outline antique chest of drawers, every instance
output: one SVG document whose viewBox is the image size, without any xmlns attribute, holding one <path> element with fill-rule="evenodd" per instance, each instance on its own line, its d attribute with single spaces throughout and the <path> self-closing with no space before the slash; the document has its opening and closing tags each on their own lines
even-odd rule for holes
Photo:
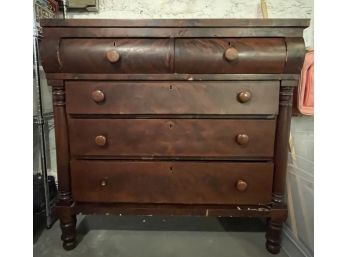
<svg viewBox="0 0 348 257">
<path fill-rule="evenodd" d="M 204 19 L 200 20 L 42 20 L 43 38 L 40 46 L 42 63 L 53 94 L 59 189 L 60 193 L 56 211 L 61 223 L 63 245 L 68 251 L 76 246 L 76 215 L 96 213 L 154 215 L 193 215 L 202 216 L 259 217 L 268 219 L 268 230 L 266 234 L 266 248 L 273 253 L 279 253 L 281 227 L 287 216 L 287 210 L 284 195 L 293 87 L 297 86 L 305 51 L 303 31 L 309 24 L 309 20 L 271 19 L 264 20 L 237 19 Z"/>
</svg>

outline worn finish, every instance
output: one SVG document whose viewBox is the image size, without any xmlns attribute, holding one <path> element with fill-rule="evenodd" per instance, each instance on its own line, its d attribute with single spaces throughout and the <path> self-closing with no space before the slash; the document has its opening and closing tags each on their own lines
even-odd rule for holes
<svg viewBox="0 0 348 257">
<path fill-rule="evenodd" d="M 287 154 L 291 109 L 292 89 L 297 86 L 305 49 L 302 37 L 303 29 L 309 25 L 309 20 L 278 20 L 266 19 L 211 20 L 42 20 L 44 36 L 40 47 L 43 66 L 53 90 L 56 133 L 59 189 L 60 195 L 56 213 L 61 222 L 63 247 L 69 251 L 76 246 L 76 214 L 110 213 L 115 214 L 224 216 L 269 218 L 269 224 L 266 236 L 266 248 L 272 253 L 279 253 L 282 223 L 288 217 L 284 200 Z"/>
<path fill-rule="evenodd" d="M 217 114 L 221 115 L 234 114 L 274 114 L 278 113 L 279 81 L 271 81 L 263 82 L 259 81 L 239 82 L 232 81 L 226 82 L 157 82 L 87 82 L 66 82 L 67 98 L 67 112 L 71 114 L 211 114 L 209 115 Z"/>
</svg>

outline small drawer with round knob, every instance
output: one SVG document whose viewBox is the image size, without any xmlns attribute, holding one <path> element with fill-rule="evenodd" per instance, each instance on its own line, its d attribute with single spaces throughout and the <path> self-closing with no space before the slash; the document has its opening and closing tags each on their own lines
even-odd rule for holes
<svg viewBox="0 0 348 257">
<path fill-rule="evenodd" d="M 187 74 L 280 74 L 284 72 L 284 68 L 286 61 L 286 46 L 283 38 L 180 38 L 175 41 L 175 72 Z"/>
<path fill-rule="evenodd" d="M 95 137 L 95 144 L 100 147 L 105 146 L 107 144 L 107 140 L 106 136 L 102 135 L 99 135 Z"/>
<path fill-rule="evenodd" d="M 106 56 L 107 60 L 111 63 L 115 63 L 119 61 L 120 57 L 120 55 L 116 49 L 113 49 L 106 51 Z"/>
<path fill-rule="evenodd" d="M 92 98 L 94 102 L 100 104 L 104 102 L 105 100 L 105 96 L 104 92 L 98 89 L 96 90 L 94 90 L 91 95 Z"/>
<path fill-rule="evenodd" d="M 239 56 L 238 50 L 235 48 L 231 47 L 227 49 L 226 50 L 224 53 L 224 58 L 225 56 L 226 60 L 230 61 L 234 61 L 238 59 L 238 54 Z"/>
<path fill-rule="evenodd" d="M 101 180 L 100 181 L 100 186 L 102 187 L 106 187 L 108 184 L 108 178 L 106 177 Z"/>
<path fill-rule="evenodd" d="M 249 142 L 249 136 L 246 134 L 239 134 L 235 137 L 237 138 L 235 139 L 238 145 L 244 146 L 248 144 Z"/>
<path fill-rule="evenodd" d="M 173 72 L 174 42 L 168 38 L 78 38 L 61 38 L 59 45 L 59 52 L 60 68 L 59 72 L 68 73 L 110 74 L 160 74 Z"/>
<path fill-rule="evenodd" d="M 246 103 L 250 101 L 252 96 L 251 92 L 248 90 L 244 90 L 242 91 L 237 94 L 237 98 L 240 103 Z"/>
<path fill-rule="evenodd" d="M 246 191 L 248 187 L 248 183 L 244 180 L 241 179 L 237 181 L 236 185 L 236 189 L 240 192 L 244 192 Z"/>
</svg>

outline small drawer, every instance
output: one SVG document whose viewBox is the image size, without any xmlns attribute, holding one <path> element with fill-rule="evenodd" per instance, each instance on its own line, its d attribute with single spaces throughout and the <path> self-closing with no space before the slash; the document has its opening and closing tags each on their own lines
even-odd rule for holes
<svg viewBox="0 0 348 257">
<path fill-rule="evenodd" d="M 62 39 L 59 50 L 59 60 L 61 68 L 61 72 L 72 73 L 169 73 L 173 65 L 173 54 L 174 56 L 173 43 L 168 39 L 127 39 L 112 38 L 108 39 Z"/>
<path fill-rule="evenodd" d="M 70 148 L 71 154 L 75 156 L 144 156 L 154 157 L 158 156 L 193 157 L 222 157 L 226 158 L 233 157 L 273 157 L 275 129 L 276 124 L 275 120 L 248 120 L 216 119 L 75 119 L 69 118 Z"/>
<path fill-rule="evenodd" d="M 71 165 L 72 198 L 78 202 L 123 203 L 147 203 L 190 204 L 267 204 L 271 202 L 273 174 L 273 163 L 242 163 L 220 162 L 156 162 L 134 161 L 104 161 L 72 160 Z"/>
<path fill-rule="evenodd" d="M 177 39 L 175 45 L 175 71 L 178 73 L 187 73 L 200 74 L 204 73 L 211 74 L 225 73 L 268 74 L 279 74 L 284 72 L 284 67 L 286 60 L 286 46 L 283 38 L 278 38 L 192 38 L 186 39 Z"/>
<path fill-rule="evenodd" d="M 66 94 L 67 112 L 71 114 L 199 114 L 208 115 L 259 114 L 264 115 L 273 114 L 277 114 L 278 110 L 279 92 L 279 81 L 244 81 L 239 82 L 235 81 L 225 82 L 102 82 L 78 81 L 78 82 L 66 82 Z"/>
</svg>

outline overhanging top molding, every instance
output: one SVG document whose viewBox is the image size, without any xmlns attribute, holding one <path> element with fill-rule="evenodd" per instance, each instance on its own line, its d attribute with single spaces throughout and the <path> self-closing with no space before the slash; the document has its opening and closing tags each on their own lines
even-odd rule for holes
<svg viewBox="0 0 348 257">
<path fill-rule="evenodd" d="M 310 23 L 310 19 L 63 19 L 44 19 L 40 21 L 42 27 L 114 27 L 179 27 L 219 27 L 223 28 L 228 27 L 234 28 L 251 27 L 283 27 L 290 28 L 288 27 L 304 28 L 308 27 Z"/>
</svg>

